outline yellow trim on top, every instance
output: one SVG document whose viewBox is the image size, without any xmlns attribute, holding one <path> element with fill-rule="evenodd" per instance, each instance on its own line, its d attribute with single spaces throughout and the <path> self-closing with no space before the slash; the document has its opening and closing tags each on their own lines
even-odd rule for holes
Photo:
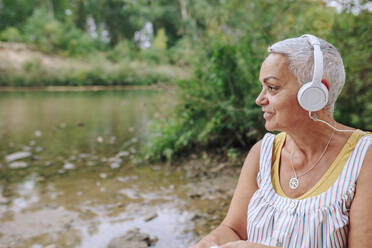
<svg viewBox="0 0 372 248">
<path fill-rule="evenodd" d="M 336 181 L 338 177 L 341 173 L 347 161 L 359 140 L 363 137 L 366 133 L 360 130 L 355 130 L 349 138 L 336 158 L 326 172 L 316 184 L 309 190 L 306 193 L 295 199 L 299 200 L 318 195 L 328 190 Z M 272 160 L 271 177 L 273 187 L 277 194 L 283 197 L 289 198 L 284 192 L 282 188 L 280 183 L 279 172 L 279 166 L 282 147 L 285 142 L 286 137 L 286 133 L 282 132 L 275 136 L 274 141 L 274 147 Z"/>
</svg>

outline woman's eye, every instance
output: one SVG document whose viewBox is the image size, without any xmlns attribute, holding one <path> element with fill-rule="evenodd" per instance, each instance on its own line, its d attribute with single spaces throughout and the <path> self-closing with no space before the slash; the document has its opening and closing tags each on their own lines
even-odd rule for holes
<svg viewBox="0 0 372 248">
<path fill-rule="evenodd" d="M 278 89 L 277 87 L 272 86 L 268 86 L 269 91 L 274 91 Z"/>
</svg>

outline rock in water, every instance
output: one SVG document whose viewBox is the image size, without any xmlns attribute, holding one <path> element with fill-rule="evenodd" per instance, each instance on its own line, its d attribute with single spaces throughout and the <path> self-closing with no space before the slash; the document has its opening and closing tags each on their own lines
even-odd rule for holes
<svg viewBox="0 0 372 248">
<path fill-rule="evenodd" d="M 74 164 L 67 162 L 64 164 L 64 169 L 67 170 L 71 170 L 75 168 Z"/>
<path fill-rule="evenodd" d="M 144 221 L 147 222 L 148 222 L 156 218 L 157 216 L 158 218 L 158 214 L 156 212 L 153 212 L 149 213 L 149 214 L 145 216 Z"/>
<path fill-rule="evenodd" d="M 151 239 L 149 235 L 147 234 L 141 233 L 138 228 L 136 228 L 130 230 L 122 236 L 114 239 L 109 243 L 108 248 L 146 248 L 156 243 L 157 239 L 158 238 Z"/>
<path fill-rule="evenodd" d="M 20 168 L 24 168 L 28 167 L 28 163 L 27 163 L 23 161 L 16 161 L 9 164 L 9 166 L 10 168 L 15 169 Z"/>
<path fill-rule="evenodd" d="M 15 152 L 17 153 L 13 153 L 6 156 L 5 159 L 8 163 L 11 162 L 15 161 L 16 160 L 23 159 L 31 156 L 31 153 L 29 152 Z"/>
</svg>

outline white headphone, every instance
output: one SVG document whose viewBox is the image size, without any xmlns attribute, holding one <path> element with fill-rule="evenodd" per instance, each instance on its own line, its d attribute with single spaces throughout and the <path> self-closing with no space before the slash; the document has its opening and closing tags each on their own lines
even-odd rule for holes
<svg viewBox="0 0 372 248">
<path fill-rule="evenodd" d="M 306 34 L 300 37 L 302 38 L 306 38 L 309 43 L 313 46 L 314 50 L 314 70 L 313 77 L 312 81 L 307 83 L 302 86 L 298 92 L 297 97 L 299 103 L 302 108 L 310 112 L 314 112 L 320 110 L 324 108 L 328 101 L 328 90 L 326 86 L 322 83 L 323 69 L 323 56 L 322 52 L 320 48 L 320 43 L 317 37 L 309 34 Z"/>
</svg>

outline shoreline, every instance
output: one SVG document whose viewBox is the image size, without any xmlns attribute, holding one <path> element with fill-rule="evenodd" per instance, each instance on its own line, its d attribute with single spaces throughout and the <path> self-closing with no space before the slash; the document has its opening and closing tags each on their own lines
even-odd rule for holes
<svg viewBox="0 0 372 248">
<path fill-rule="evenodd" d="M 69 92 L 80 91 L 106 91 L 115 90 L 119 91 L 124 90 L 159 90 L 176 88 L 176 85 L 163 83 L 157 83 L 159 84 L 147 85 L 121 85 L 111 86 L 97 85 L 91 86 L 93 85 L 79 86 L 18 86 L 20 87 L 12 86 L 0 86 L 0 92 L 10 92 L 31 91 L 37 91 L 56 92 L 71 91 Z"/>
</svg>

